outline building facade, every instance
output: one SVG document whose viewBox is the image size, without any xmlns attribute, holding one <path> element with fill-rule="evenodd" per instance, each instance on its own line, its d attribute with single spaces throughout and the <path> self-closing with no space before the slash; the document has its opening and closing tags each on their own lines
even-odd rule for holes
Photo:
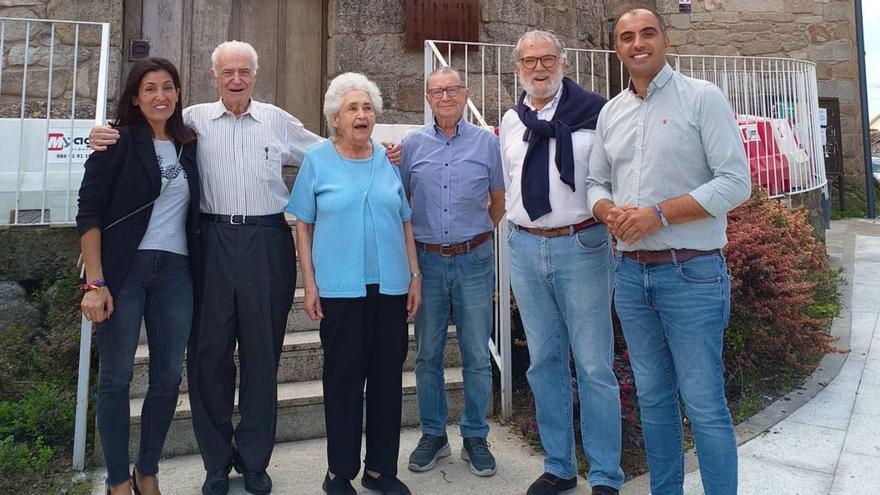
<svg viewBox="0 0 880 495">
<path fill-rule="evenodd" d="M 253 43 L 260 55 L 260 73 L 255 93 L 257 98 L 284 107 L 318 133 L 323 129 L 321 111 L 323 90 L 329 79 L 344 71 L 362 71 L 377 82 L 385 98 L 384 123 L 422 123 L 424 54 L 422 48 L 407 48 L 407 5 L 431 0 L 0 0 L 0 17 L 109 21 L 112 25 L 110 99 L 114 99 L 130 57 L 131 40 L 148 40 L 151 55 L 167 57 L 179 66 L 184 83 L 185 105 L 212 100 L 217 96 L 208 72 L 211 50 L 224 39 L 240 39 Z M 820 96 L 839 100 L 844 168 L 848 174 L 859 174 L 864 164 L 858 98 L 859 90 L 853 4 L 852 0 L 693 0 L 690 13 L 681 13 L 678 0 L 645 1 L 665 16 L 674 53 L 755 56 L 782 56 L 816 62 Z M 611 48 L 609 30 L 620 0 L 473 0 L 479 7 L 479 42 L 512 43 L 523 31 L 538 28 L 556 31 L 568 46 L 583 48 Z M 60 102 L 53 105 L 52 114 L 70 115 L 62 100 L 77 92 L 77 114 L 87 117 L 94 108 L 97 71 L 97 41 L 92 33 L 80 41 L 81 53 L 74 82 L 71 67 L 54 67 L 53 92 Z M 0 117 L 17 117 L 20 112 L 24 34 L 17 28 L 5 32 L 4 67 L 0 84 Z M 47 87 L 47 56 L 32 59 L 28 95 L 37 98 Z M 45 52 L 51 35 L 44 26 L 31 31 L 31 55 Z M 27 100 L 26 114 L 37 116 L 45 111 L 45 105 Z M 72 43 L 70 30 L 56 34 L 60 43 Z M 502 100 L 509 103 L 514 95 L 504 94 Z"/>
</svg>

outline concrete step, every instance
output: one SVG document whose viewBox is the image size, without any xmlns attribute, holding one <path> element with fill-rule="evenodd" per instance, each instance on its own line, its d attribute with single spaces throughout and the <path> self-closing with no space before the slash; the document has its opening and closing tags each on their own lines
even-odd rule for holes
<svg viewBox="0 0 880 495">
<path fill-rule="evenodd" d="M 303 309 L 304 290 L 300 287 L 297 287 L 294 294 L 294 301 L 288 316 L 286 327 L 286 333 L 302 331 L 306 332 L 317 330 L 321 322 L 310 320 Z M 139 338 L 139 344 L 144 344 L 148 341 L 145 327 L 142 321 Z"/>
<path fill-rule="evenodd" d="M 285 442 L 325 437 L 326 433 L 324 419 L 322 385 L 320 380 L 278 384 L 278 413 L 276 442 Z M 191 412 L 188 394 L 180 394 L 175 416 L 170 427 L 162 457 L 170 457 L 197 453 L 198 449 L 191 423 Z M 445 377 L 449 408 L 449 421 L 457 421 L 464 406 L 463 381 L 461 368 L 446 368 Z M 419 424 L 418 406 L 414 372 L 408 371 L 403 373 L 403 391 L 402 426 L 414 426 Z M 140 429 L 140 415 L 143 402 L 143 398 L 135 398 L 130 400 L 131 427 L 129 452 L 132 459 L 136 458 Z M 99 438 L 96 442 L 95 455 L 96 462 L 103 462 Z M 238 422 L 238 390 L 236 390 L 234 422 Z"/>
<path fill-rule="evenodd" d="M 285 336 L 279 365 L 278 376 L 279 383 L 316 380 L 320 380 L 323 363 L 323 352 L 321 348 L 319 332 L 315 330 L 287 333 Z M 148 383 L 149 357 L 148 345 L 144 343 L 139 346 L 135 355 L 133 374 L 130 391 L 130 397 L 143 397 L 146 393 Z M 461 367 L 461 358 L 454 324 L 448 327 L 444 361 L 445 367 Z M 415 361 L 415 346 L 414 325 L 410 324 L 408 329 L 409 333 L 410 349 L 403 369 L 409 371 L 414 369 Z M 188 388 L 185 365 L 184 365 L 181 387 L 181 392 L 186 392 Z M 236 367 L 238 364 L 238 359 L 236 354 Z"/>
</svg>

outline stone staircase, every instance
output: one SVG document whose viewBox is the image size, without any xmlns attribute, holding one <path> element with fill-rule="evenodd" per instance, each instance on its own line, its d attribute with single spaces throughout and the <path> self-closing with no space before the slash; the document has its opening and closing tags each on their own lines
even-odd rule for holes
<svg viewBox="0 0 880 495">
<path fill-rule="evenodd" d="M 288 319 L 278 373 L 278 407 L 276 443 L 325 437 L 321 376 L 323 357 L 317 323 L 309 320 L 302 309 L 304 294 L 297 269 L 298 278 L 294 304 Z M 198 453 L 198 447 L 193 433 L 185 367 L 175 416 L 170 428 L 163 453 L 163 458 Z M 141 408 L 147 388 L 149 356 L 145 333 L 142 328 L 140 345 L 137 349 L 131 386 L 130 411 L 131 431 L 129 452 L 132 459 L 136 458 L 139 435 Z M 460 415 L 464 402 L 461 360 L 454 326 L 450 324 L 444 357 L 446 386 L 449 399 L 450 420 L 455 421 Z M 415 357 L 414 329 L 411 323 L 409 327 L 410 350 L 404 365 L 402 426 L 418 426 L 419 420 L 414 371 Z M 99 440 L 95 449 L 97 462 L 104 463 Z M 238 420 L 238 391 L 236 391 L 234 423 Z"/>
</svg>

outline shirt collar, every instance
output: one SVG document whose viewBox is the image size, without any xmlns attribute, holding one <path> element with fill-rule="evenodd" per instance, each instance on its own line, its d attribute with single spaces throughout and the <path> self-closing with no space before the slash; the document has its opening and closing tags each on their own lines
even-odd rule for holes
<svg viewBox="0 0 880 495">
<path fill-rule="evenodd" d="M 537 112 L 541 112 L 548 111 L 554 109 L 557 105 L 560 99 L 563 88 L 563 84 L 560 84 L 560 87 L 554 97 L 549 103 L 539 110 L 532 104 L 530 96 L 527 94 L 524 100 L 525 103 L 528 107 Z"/>
<path fill-rule="evenodd" d="M 467 128 L 467 122 L 463 116 L 456 125 L 455 132 L 452 137 L 453 138 L 457 137 L 461 134 L 465 132 Z M 437 124 L 435 119 L 433 126 L 435 133 L 442 136 L 446 138 L 445 132 Z"/>
<path fill-rule="evenodd" d="M 674 71 L 667 62 L 662 69 L 655 75 L 648 87 L 647 94 L 648 99 L 654 93 L 665 86 L 671 79 L 674 73 Z M 638 96 L 634 88 L 631 79 L 627 88 L 635 95 Z"/>
<path fill-rule="evenodd" d="M 248 115 L 256 121 L 261 123 L 263 119 L 262 118 L 261 109 L 252 98 L 251 99 L 246 110 L 241 115 L 242 117 Z M 217 119 L 227 114 L 231 116 L 236 117 L 224 106 L 222 99 L 221 99 L 214 103 L 211 116 L 212 119 Z"/>
</svg>

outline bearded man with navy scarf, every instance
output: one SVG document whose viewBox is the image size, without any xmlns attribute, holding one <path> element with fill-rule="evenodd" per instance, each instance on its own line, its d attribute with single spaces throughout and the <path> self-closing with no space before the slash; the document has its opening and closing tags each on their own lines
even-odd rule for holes
<svg viewBox="0 0 880 495">
<path fill-rule="evenodd" d="M 550 32 L 530 31 L 522 36 L 514 49 L 515 71 L 524 90 L 515 107 L 504 115 L 500 129 L 500 141 L 505 172 L 510 278 L 528 342 L 530 364 L 527 375 L 535 399 L 538 427 L 546 457 L 543 474 L 529 487 L 527 495 L 553 495 L 576 487 L 577 477 L 570 354 L 574 357 L 579 399 L 582 441 L 590 464 L 589 481 L 594 495 L 617 494 L 625 478 L 620 467 L 621 433 L 619 390 L 613 370 L 613 336 L 610 310 L 612 257 L 607 229 L 593 218 L 586 196 L 585 179 L 598 115 L 606 100 L 564 77 L 565 54 L 560 40 Z"/>
</svg>

